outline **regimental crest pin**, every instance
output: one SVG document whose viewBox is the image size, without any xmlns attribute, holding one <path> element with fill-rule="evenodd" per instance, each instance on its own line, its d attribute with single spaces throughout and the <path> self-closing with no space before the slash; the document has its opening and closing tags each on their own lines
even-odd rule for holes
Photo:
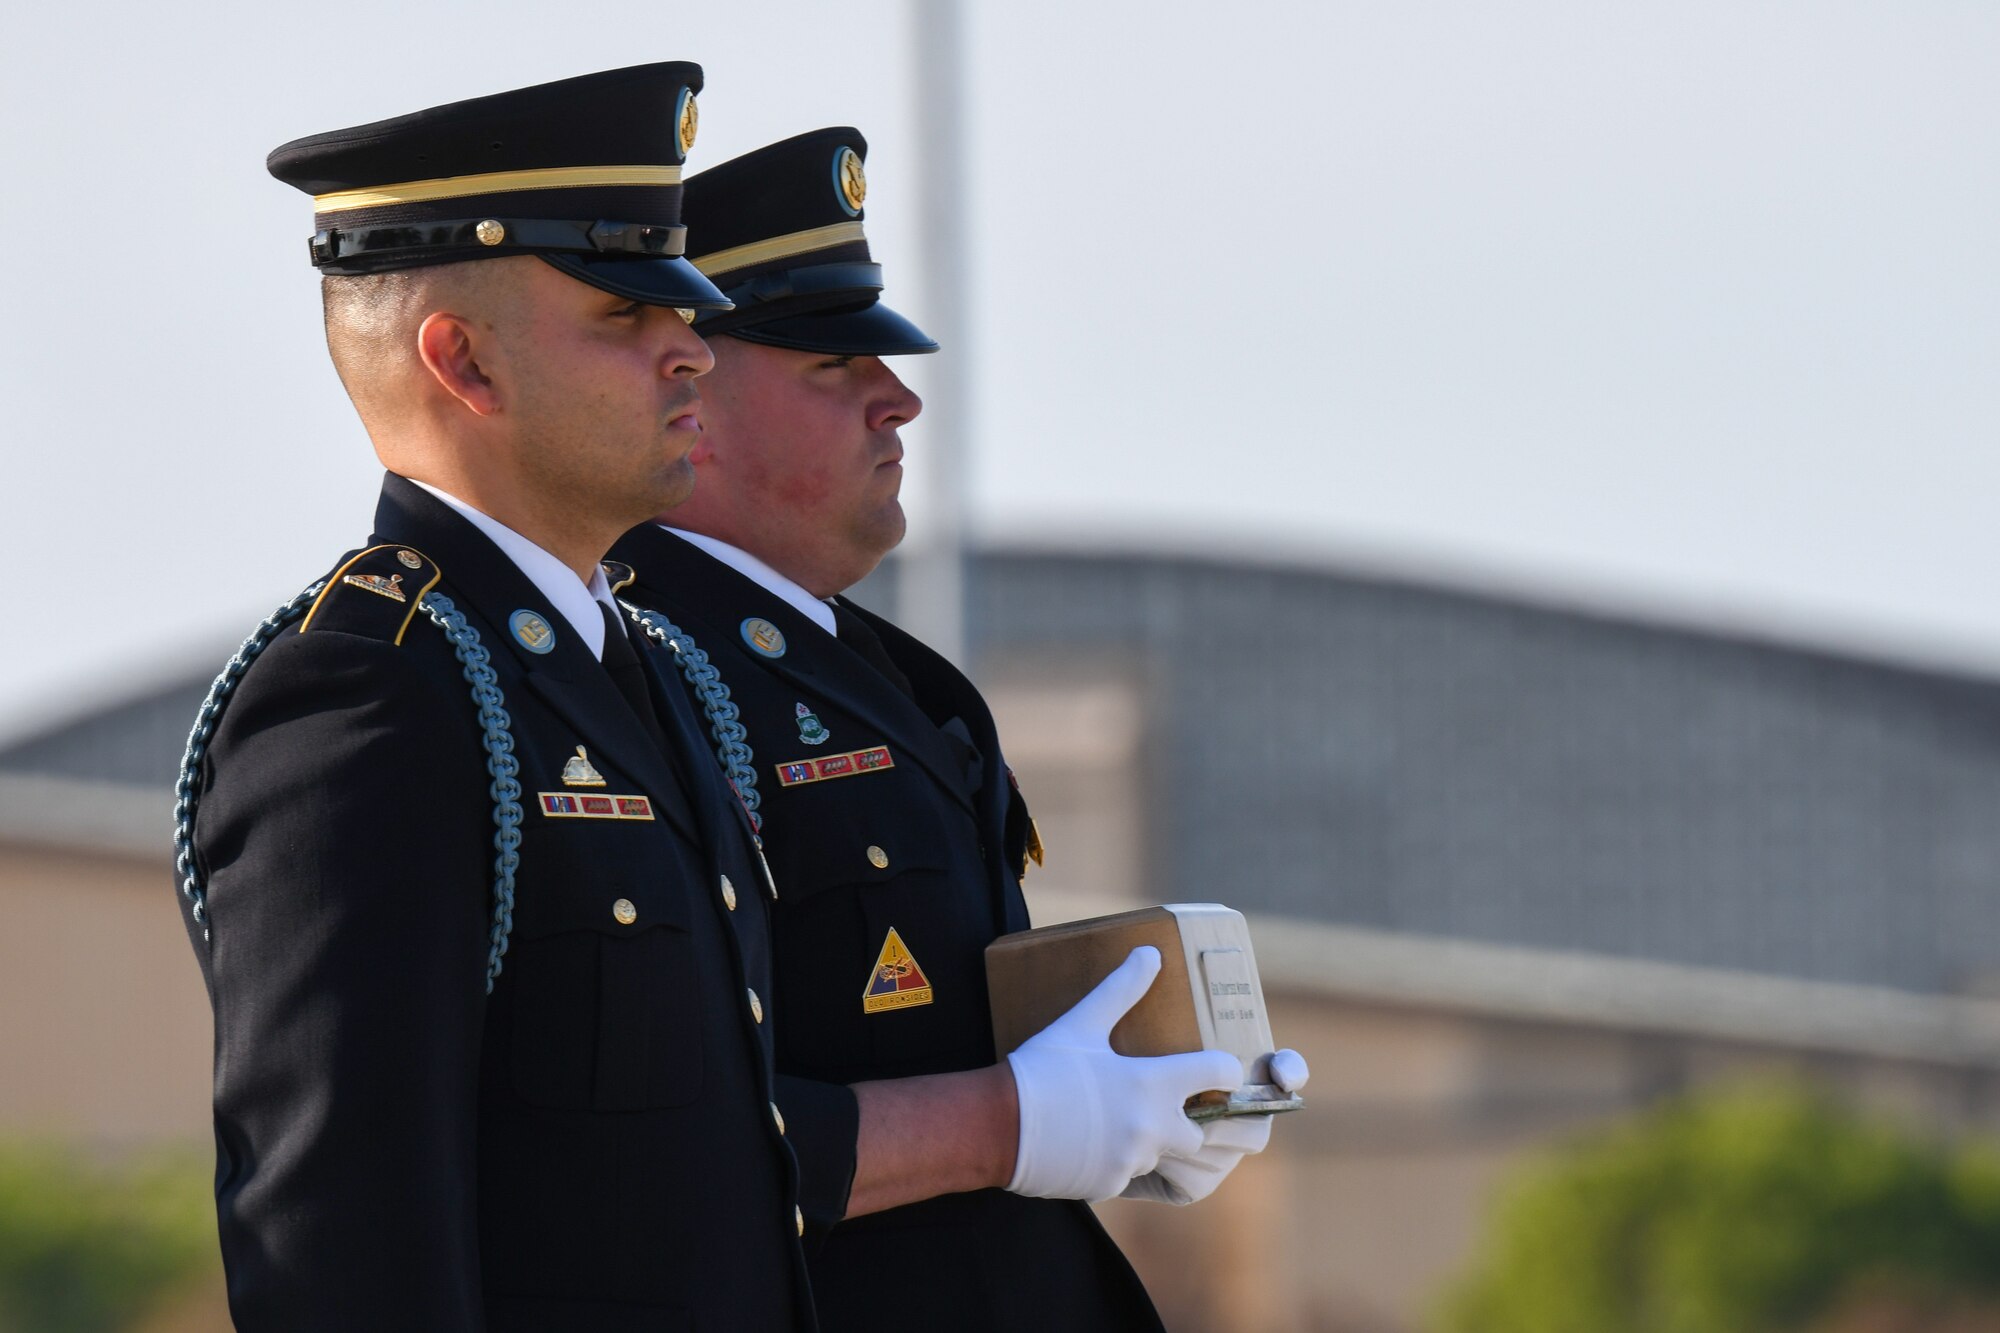
<svg viewBox="0 0 2000 1333">
<path fill-rule="evenodd" d="M 570 787 L 586 787 L 601 788 L 607 785 L 605 777 L 589 762 L 584 746 L 578 745 L 574 756 L 566 761 L 561 776 L 564 785 Z"/>
<path fill-rule="evenodd" d="M 742 638 L 751 649 L 768 658 L 778 658 L 783 656 L 786 650 L 786 641 L 783 633 L 773 622 L 757 617 L 750 617 L 742 621 L 739 628 Z"/>
<path fill-rule="evenodd" d="M 402 575 L 349 574 L 343 576 L 342 583 L 362 588 L 400 603 L 405 603 L 408 599 L 400 587 Z"/>
<path fill-rule="evenodd" d="M 830 733 L 811 710 L 805 702 L 797 702 L 796 713 L 799 731 L 799 742 L 808 745 L 820 745 L 830 739 Z"/>
<path fill-rule="evenodd" d="M 934 996 L 931 984 L 895 928 L 890 927 L 863 995 L 864 1014 L 872 1014 L 933 1003 Z"/>
</svg>

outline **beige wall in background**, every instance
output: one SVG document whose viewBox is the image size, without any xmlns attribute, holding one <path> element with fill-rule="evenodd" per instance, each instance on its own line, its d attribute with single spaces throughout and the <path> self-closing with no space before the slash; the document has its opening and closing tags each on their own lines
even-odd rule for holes
<svg viewBox="0 0 2000 1333">
<path fill-rule="evenodd" d="M 1277 989 L 1268 992 L 1275 1037 L 1305 1052 L 1315 1069 L 1306 1111 L 1278 1118 L 1270 1152 L 1249 1160 L 1213 1198 L 1187 1209 L 1114 1202 L 1099 1209 L 1176 1329 L 1286 1333 L 1410 1333 L 1476 1248 L 1492 1185 L 1527 1154 L 1606 1117 L 1623 1114 L 1679 1089 L 1743 1074 L 1793 1069 L 1811 1073 L 1855 1100 L 1941 1129 L 2000 1124 L 1992 1073 L 1927 1061 L 1819 1053 L 1612 1026 L 1501 1017 L 1467 1010 Z M 209 1010 L 162 861 L 0 844 L 0 1061 L 0 1133 L 50 1132 L 106 1144 L 152 1141 L 208 1142 Z M 206 1291 L 173 1330 L 214 1326 L 215 1292 Z"/>
<path fill-rule="evenodd" d="M 59 851 L 0 844 L 0 1010 L 9 1016 L 0 1026 L 0 1131 L 56 1134 L 112 1144 L 145 1140 L 208 1141 L 212 1025 L 201 978 L 174 902 L 171 867 L 165 861 Z"/>
</svg>

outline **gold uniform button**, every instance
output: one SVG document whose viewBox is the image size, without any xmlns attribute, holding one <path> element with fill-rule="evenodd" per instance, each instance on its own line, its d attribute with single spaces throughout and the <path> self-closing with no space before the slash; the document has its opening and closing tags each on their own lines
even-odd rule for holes
<svg viewBox="0 0 2000 1333">
<path fill-rule="evenodd" d="M 795 1206 L 795 1228 L 797 1235 L 803 1237 L 804 1223 L 802 1211 L 799 1207 Z"/>
<path fill-rule="evenodd" d="M 764 1016 L 763 1007 L 760 999 L 754 989 L 749 989 L 747 993 L 750 1010 L 756 1023 L 762 1024 Z"/>
<path fill-rule="evenodd" d="M 622 925 L 632 925 L 636 920 L 638 915 L 635 905 L 628 899 L 621 897 L 615 901 L 612 907 L 612 913 L 616 921 Z"/>
<path fill-rule="evenodd" d="M 770 1106 L 776 1127 L 781 1135 L 785 1133 L 786 1126 L 784 1118 L 781 1112 L 775 1103 L 771 1103 Z"/>
<path fill-rule="evenodd" d="M 886 868 L 889 862 L 886 852 L 879 846 L 872 845 L 867 848 L 866 857 L 872 865 L 879 869 Z"/>
<path fill-rule="evenodd" d="M 720 880 L 720 887 L 723 900 L 729 910 L 734 911 L 737 907 L 737 897 L 732 881 L 725 873 Z"/>
</svg>

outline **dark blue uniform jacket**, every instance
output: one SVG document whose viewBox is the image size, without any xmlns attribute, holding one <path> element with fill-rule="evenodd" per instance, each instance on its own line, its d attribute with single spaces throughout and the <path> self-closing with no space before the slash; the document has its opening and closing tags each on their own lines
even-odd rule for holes
<svg viewBox="0 0 2000 1333">
<path fill-rule="evenodd" d="M 282 630 L 244 677 L 210 745 L 194 838 L 213 938 L 189 921 L 215 1013 L 217 1200 L 233 1317 L 242 1330 L 562 1331 L 810 1328 L 814 1322 L 798 1226 L 796 1162 L 775 1118 L 768 898 L 741 807 L 721 777 L 685 689 L 653 684 L 664 750 L 563 618 L 485 536 L 431 496 L 393 474 L 385 482 L 369 551 L 342 562 L 308 620 Z M 492 995 L 485 994 L 495 856 L 494 809 L 480 723 L 453 647 L 416 604 L 431 583 L 476 627 L 498 676 L 519 769 L 523 813 L 510 946 Z M 538 653 L 509 629 L 517 611 L 529 611 L 554 633 Z"/>
<path fill-rule="evenodd" d="M 1030 826 L 1026 807 L 1004 761 L 990 711 L 970 681 L 950 663 L 889 623 L 843 601 L 876 635 L 915 695 L 775 595 L 665 529 L 651 524 L 627 534 L 611 554 L 637 576 L 619 595 L 664 613 L 705 648 L 728 682 L 753 747 L 765 846 L 781 897 L 775 905 L 778 1094 L 799 1156 L 812 1281 L 826 1329 L 878 1329 L 888 1319 L 903 1327 L 1010 1330 L 1146 1329 L 1159 1323 L 1138 1278 L 1084 1203 L 1023 1198 L 998 1190 L 951 1195 L 833 1225 L 844 1215 L 856 1140 L 849 1083 L 982 1067 L 995 1060 L 982 953 L 995 937 L 1030 925 L 1020 890 Z M 764 620 L 783 637 L 781 655 L 758 650 L 746 621 Z"/>
</svg>

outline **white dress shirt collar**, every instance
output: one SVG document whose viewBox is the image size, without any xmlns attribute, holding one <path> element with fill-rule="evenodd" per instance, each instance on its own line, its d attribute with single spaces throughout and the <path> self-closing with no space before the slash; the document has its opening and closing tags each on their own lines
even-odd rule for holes
<svg viewBox="0 0 2000 1333">
<path fill-rule="evenodd" d="M 520 570 L 577 634 L 593 656 L 601 661 L 606 629 L 598 604 L 607 606 L 624 622 L 601 567 L 594 567 L 588 584 L 579 579 L 577 573 L 543 548 L 456 497 L 428 483 L 411 479 L 413 483 L 457 512 L 493 542 Z"/>
<path fill-rule="evenodd" d="M 835 618 L 828 602 L 817 597 L 755 556 L 734 546 L 704 534 L 663 525 L 665 530 L 687 541 L 786 602 L 829 633 L 837 635 Z"/>
</svg>

